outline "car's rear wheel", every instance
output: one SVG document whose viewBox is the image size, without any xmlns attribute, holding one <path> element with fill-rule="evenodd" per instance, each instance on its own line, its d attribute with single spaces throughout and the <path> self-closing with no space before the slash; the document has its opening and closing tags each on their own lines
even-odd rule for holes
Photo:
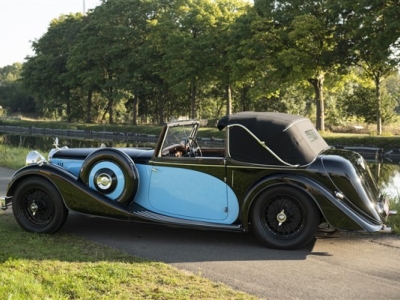
<svg viewBox="0 0 400 300">
<path fill-rule="evenodd" d="M 252 208 L 250 217 L 252 229 L 258 239 L 269 247 L 279 249 L 295 249 L 303 247 L 313 239 L 319 224 L 320 216 L 319 211 L 312 199 L 299 190 L 292 187 L 284 186 L 279 186 L 267 190 L 261 193 L 257 198 Z"/>
<path fill-rule="evenodd" d="M 118 149 L 108 148 L 102 148 L 91 153 L 85 160 L 81 167 L 81 170 L 79 176 L 80 180 L 93 189 L 103 194 L 109 198 L 119 203 L 128 205 L 134 197 L 138 188 L 138 172 L 131 158 L 126 154 Z"/>
<path fill-rule="evenodd" d="M 53 233 L 59 230 L 64 224 L 68 215 L 68 209 L 66 208 L 58 191 L 53 184 L 44 178 L 36 177 L 32 177 L 24 180 L 20 183 L 18 185 L 13 196 L 13 213 L 19 225 L 25 230 L 29 232 L 42 233 Z"/>
</svg>

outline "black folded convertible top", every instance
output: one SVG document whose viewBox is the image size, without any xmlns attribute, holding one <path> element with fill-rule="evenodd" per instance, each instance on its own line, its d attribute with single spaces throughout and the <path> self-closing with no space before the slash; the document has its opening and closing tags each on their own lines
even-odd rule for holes
<svg viewBox="0 0 400 300">
<path fill-rule="evenodd" d="M 319 153 L 329 147 L 308 118 L 289 114 L 273 112 L 242 112 L 225 116 L 219 120 L 217 127 L 221 130 L 227 127 L 228 132 L 229 154 L 235 160 L 259 164 L 278 165 L 304 165 L 312 162 Z"/>
</svg>

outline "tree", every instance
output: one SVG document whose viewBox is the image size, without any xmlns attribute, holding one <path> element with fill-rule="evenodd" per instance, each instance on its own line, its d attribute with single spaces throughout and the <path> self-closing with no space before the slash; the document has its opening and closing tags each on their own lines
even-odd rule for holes
<svg viewBox="0 0 400 300">
<path fill-rule="evenodd" d="M 10 112 L 15 113 L 33 113 L 35 110 L 35 104 L 33 100 L 25 90 L 19 80 L 22 67 L 22 63 L 15 63 L 11 65 L 0 68 L 0 104 L 3 108 Z"/>
<path fill-rule="evenodd" d="M 231 114 L 233 109 L 232 98 L 234 84 L 237 83 L 239 88 L 244 86 L 242 77 L 235 77 L 235 70 L 237 62 L 237 46 L 241 41 L 235 30 L 236 29 L 235 24 L 237 20 L 249 10 L 249 6 L 247 2 L 239 0 L 221 0 L 216 3 L 218 7 L 217 24 L 216 29 L 211 32 L 214 43 L 212 47 L 215 57 L 216 64 L 213 67 L 213 71 L 220 85 L 224 86 L 226 102 L 226 114 Z M 244 88 L 241 95 L 244 96 L 243 92 L 247 89 Z"/>
<path fill-rule="evenodd" d="M 164 97 L 168 94 L 167 85 L 159 73 L 159 66 L 162 59 L 158 49 L 156 49 L 149 33 L 153 26 L 152 22 L 158 18 L 164 4 L 163 2 L 150 0 L 146 1 L 140 0 L 105 0 L 102 5 L 93 10 L 89 16 L 88 21 L 79 36 L 79 40 L 73 49 L 68 65 L 72 73 L 76 75 L 82 83 L 85 91 L 96 91 L 106 99 L 106 103 L 101 110 L 103 111 L 103 119 L 108 114 L 109 122 L 114 123 L 114 110 L 117 106 L 135 110 L 139 108 L 138 102 L 144 95 L 157 94 L 158 104 L 161 116 L 164 112 Z M 91 105 L 88 97 L 88 110 Z M 136 111 L 133 117 L 136 121 Z M 158 90 L 153 94 L 152 89 Z M 125 101 L 124 105 L 118 104 Z M 164 121 L 162 116 L 160 122 Z"/>
<path fill-rule="evenodd" d="M 388 1 L 366 0 L 356 2 L 344 0 L 340 2 L 340 13 L 342 17 L 343 27 L 348 37 L 351 41 L 350 55 L 353 59 L 353 64 L 362 67 L 373 81 L 375 88 L 375 106 L 377 130 L 379 136 L 382 132 L 382 116 L 383 106 L 381 92 L 381 87 L 382 81 L 394 72 L 400 61 L 398 53 L 398 45 L 400 34 L 398 17 L 394 17 L 393 12 L 399 12 L 399 4 L 395 1 Z"/>
<path fill-rule="evenodd" d="M 311 1 L 297 0 L 286 1 L 264 0 L 254 0 L 255 7 L 260 16 L 265 19 L 265 35 L 269 35 L 269 39 L 273 40 L 269 50 L 274 56 L 269 58 L 275 70 L 279 77 L 292 82 L 298 82 L 302 80 L 306 80 L 313 86 L 315 94 L 316 112 L 316 126 L 318 130 L 325 130 L 324 89 L 324 82 L 326 75 L 337 70 L 337 41 L 335 37 L 335 32 L 338 26 L 338 18 L 332 11 L 328 0 Z"/>
<path fill-rule="evenodd" d="M 162 53 L 162 64 L 161 69 L 165 71 L 160 75 L 168 84 L 172 91 L 178 95 L 184 95 L 188 100 L 190 110 L 189 114 L 191 118 L 195 118 L 197 113 L 197 96 L 202 84 L 210 80 L 210 66 L 215 63 L 212 53 L 212 42 L 210 33 L 216 25 L 216 15 L 218 12 L 218 8 L 215 2 L 210 0 L 179 0 L 177 1 L 171 1 L 171 5 L 170 9 L 163 11 L 154 27 L 154 31 L 152 36 Z"/>
<path fill-rule="evenodd" d="M 121 22 L 123 10 L 118 7 L 122 1 L 107 1 L 99 6 L 88 16 L 89 20 L 82 29 L 72 50 L 71 55 L 68 61 L 68 68 L 82 81 L 84 90 L 88 92 L 87 113 L 90 113 L 91 107 L 91 96 L 94 89 L 98 90 L 107 101 L 102 108 L 98 107 L 98 110 L 102 111 L 102 120 L 105 120 L 107 113 L 109 124 L 114 123 L 114 109 L 116 104 L 122 97 L 117 86 L 117 76 L 121 68 L 121 60 L 124 54 L 124 50 L 121 46 L 125 37 L 119 31 L 124 28 Z M 86 121 L 89 121 L 89 116 Z"/>
<path fill-rule="evenodd" d="M 53 19 L 50 24 L 48 31 L 38 40 L 34 41 L 32 45 L 35 55 L 27 58 L 26 64 L 24 63 L 21 76 L 24 85 L 31 94 L 35 96 L 38 108 L 42 110 L 42 113 L 57 111 L 62 115 L 65 107 L 66 120 L 71 121 L 72 113 L 71 94 L 74 87 L 69 84 L 65 77 L 67 72 L 67 62 L 70 50 L 79 31 L 81 22 L 83 15 L 79 14 L 62 15 L 57 19 Z"/>
</svg>

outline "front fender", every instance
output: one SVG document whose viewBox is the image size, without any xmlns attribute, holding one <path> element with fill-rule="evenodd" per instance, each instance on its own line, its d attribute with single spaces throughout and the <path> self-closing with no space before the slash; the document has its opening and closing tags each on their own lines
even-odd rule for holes
<svg viewBox="0 0 400 300">
<path fill-rule="evenodd" d="M 382 225 L 373 224 L 358 214 L 342 201 L 334 196 L 333 191 L 328 190 L 319 183 L 306 176 L 291 174 L 274 174 L 261 181 L 248 192 L 244 200 L 242 214 L 243 225 L 246 226 L 249 222 L 249 215 L 253 202 L 261 192 L 274 186 L 281 185 L 285 185 L 294 187 L 307 194 L 318 207 L 321 213 L 327 222 L 336 229 L 345 230 L 365 230 L 371 232 L 377 231 L 381 229 Z"/>
<path fill-rule="evenodd" d="M 82 182 L 74 175 L 66 171 L 62 168 L 56 165 L 45 163 L 41 165 L 32 164 L 18 170 L 13 176 L 8 186 L 7 195 L 8 197 L 13 196 L 14 192 L 20 182 L 28 177 L 36 176 L 45 178 L 51 182 L 58 190 L 67 208 L 74 211 L 82 213 L 119 219 L 128 220 L 130 219 L 130 215 L 129 211 L 117 202 L 115 202 L 90 188 Z"/>
</svg>

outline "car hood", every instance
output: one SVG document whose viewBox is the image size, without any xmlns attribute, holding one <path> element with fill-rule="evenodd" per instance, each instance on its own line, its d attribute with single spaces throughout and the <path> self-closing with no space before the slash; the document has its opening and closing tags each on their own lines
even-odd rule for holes
<svg viewBox="0 0 400 300">
<path fill-rule="evenodd" d="M 52 158 L 57 159 L 83 160 L 90 154 L 94 151 L 98 150 L 98 148 L 74 148 L 70 149 L 60 149 L 52 154 Z M 150 149 L 128 148 L 116 148 L 119 150 L 124 152 L 135 162 L 144 162 L 150 160 L 154 153 L 154 149 Z"/>
</svg>

